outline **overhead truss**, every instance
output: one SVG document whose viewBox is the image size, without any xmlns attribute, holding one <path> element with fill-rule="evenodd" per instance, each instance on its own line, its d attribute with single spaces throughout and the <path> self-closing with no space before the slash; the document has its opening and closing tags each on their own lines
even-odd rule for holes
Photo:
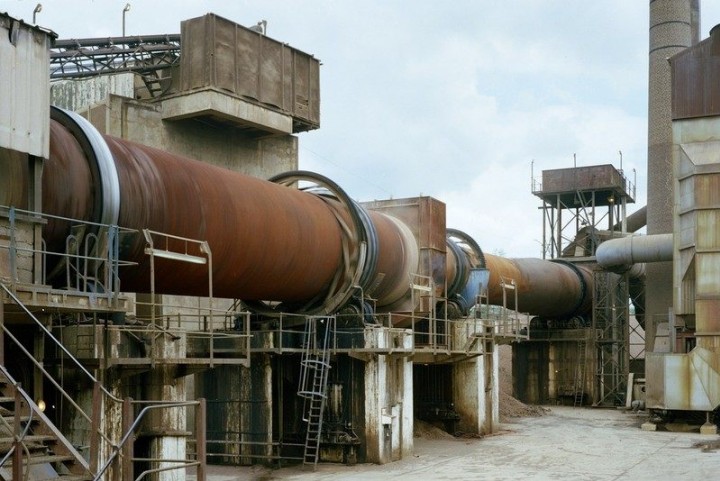
<svg viewBox="0 0 720 481">
<path fill-rule="evenodd" d="M 130 72 L 139 74 L 143 79 L 151 95 L 155 96 L 161 91 L 160 80 L 166 77 L 161 72 L 178 64 L 180 56 L 180 34 L 168 34 L 164 35 L 58 40 L 50 50 L 50 79 L 78 79 L 107 74 Z"/>
</svg>

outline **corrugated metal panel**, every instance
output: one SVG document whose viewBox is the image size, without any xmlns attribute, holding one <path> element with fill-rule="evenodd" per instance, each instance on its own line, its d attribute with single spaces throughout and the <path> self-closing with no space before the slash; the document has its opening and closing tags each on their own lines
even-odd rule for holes
<svg viewBox="0 0 720 481">
<path fill-rule="evenodd" d="M 720 28 L 714 28 L 709 38 L 682 52 L 671 58 L 672 92 L 672 119 L 678 119 L 700 117 L 720 114 Z"/>
<path fill-rule="evenodd" d="M 688 316 L 695 313 L 695 272 L 694 268 L 695 248 L 682 250 L 676 255 L 676 260 L 673 265 L 675 278 L 680 280 L 678 282 L 679 287 L 676 292 L 675 307 L 675 313 L 678 315 Z"/>
<path fill-rule="evenodd" d="M 49 46 L 52 33 L 32 27 L 5 14 L 0 14 L 0 81 L 0 85 L 4 94 L 0 106 L 0 146 L 37 156 L 47 158 L 49 151 Z"/>
<path fill-rule="evenodd" d="M 320 118 L 319 97 L 319 61 L 312 56 L 216 15 L 209 14 L 182 22 L 181 61 L 181 73 L 180 88 L 184 91 L 208 87 L 221 89 L 244 98 L 291 115 L 296 121 L 296 132 L 319 127 Z"/>
<path fill-rule="evenodd" d="M 675 195 L 676 200 L 674 284 L 676 291 L 674 312 L 683 317 L 688 327 L 695 329 L 698 348 L 713 349 L 720 348 L 720 319 L 717 315 L 720 310 L 720 153 L 720 117 L 716 115 L 702 118 L 689 119 L 674 122 L 673 131 L 675 175 L 677 179 Z M 706 385 L 711 377 L 702 366 L 694 365 L 695 375 Z M 697 409 L 698 399 L 692 399 L 692 408 Z M 694 385 L 687 390 L 694 392 Z"/>
<path fill-rule="evenodd" d="M 645 374 L 646 380 L 646 406 L 651 409 L 656 408 L 663 408 L 665 405 L 665 380 L 664 355 L 659 353 L 646 352 L 646 370 Z"/>
<path fill-rule="evenodd" d="M 714 173 L 713 174 L 699 175 L 695 176 L 695 203 L 698 208 L 711 208 L 720 206 L 720 174 Z"/>
<path fill-rule="evenodd" d="M 720 252 L 716 253 L 712 253 L 696 254 L 696 288 L 698 297 L 717 297 L 720 292 Z"/>
<path fill-rule="evenodd" d="M 697 226 L 697 250 L 713 250 L 720 251 L 720 209 L 706 210 L 698 211 L 696 216 Z"/>
</svg>

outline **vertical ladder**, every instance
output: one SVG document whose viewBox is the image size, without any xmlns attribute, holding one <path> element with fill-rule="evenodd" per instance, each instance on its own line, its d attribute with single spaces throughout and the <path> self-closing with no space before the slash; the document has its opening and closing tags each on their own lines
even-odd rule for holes
<svg viewBox="0 0 720 481">
<path fill-rule="evenodd" d="M 319 451 L 324 411 L 327 397 L 326 392 L 330 362 L 329 338 L 334 329 L 335 317 L 308 317 L 305 327 L 303 351 L 301 360 L 300 389 L 297 394 L 304 399 L 303 420 L 307 422 L 306 438 L 304 452 L 303 464 L 316 467 L 319 456 Z"/>
<path fill-rule="evenodd" d="M 573 400 L 573 406 L 575 407 L 583 405 L 587 364 L 587 343 L 584 337 L 583 339 L 579 340 L 577 346 L 577 360 L 575 374 Z"/>
</svg>

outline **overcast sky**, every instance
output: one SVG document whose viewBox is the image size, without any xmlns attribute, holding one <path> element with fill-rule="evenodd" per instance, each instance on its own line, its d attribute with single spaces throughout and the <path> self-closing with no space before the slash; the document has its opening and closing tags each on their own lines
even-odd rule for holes
<svg viewBox="0 0 720 481">
<path fill-rule="evenodd" d="M 511 257 L 541 256 L 542 220 L 539 200 L 530 193 L 532 160 L 536 177 L 545 169 L 572 167 L 575 153 L 578 166 L 611 163 L 622 168 L 631 179 L 637 174 L 637 204 L 629 212 L 645 204 L 647 144 L 648 0 L 598 0 L 354 1 L 334 0 L 278 1 L 268 0 L 166 1 L 132 0 L 126 19 L 127 34 L 179 33 L 181 20 L 213 12 L 246 26 L 267 19 L 267 35 L 321 59 L 321 129 L 300 135 L 300 168 L 322 173 L 339 183 L 350 195 L 360 201 L 430 195 L 447 203 L 448 226 L 469 232 L 486 252 L 502 252 Z M 44 0 L 36 21 L 64 38 L 120 36 L 125 0 Z M 706 38 L 711 27 L 720 22 L 720 0 L 701 0 L 701 38 Z M 0 10 L 30 22 L 36 1 L 0 0 Z"/>
</svg>

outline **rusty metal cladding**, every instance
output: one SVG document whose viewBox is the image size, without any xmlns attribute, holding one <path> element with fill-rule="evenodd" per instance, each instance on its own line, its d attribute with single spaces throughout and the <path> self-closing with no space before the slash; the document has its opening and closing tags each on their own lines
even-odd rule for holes
<svg viewBox="0 0 720 481">
<path fill-rule="evenodd" d="M 670 59 L 670 63 L 672 79 L 672 118 L 677 119 L 702 117 L 720 114 L 720 63 L 715 60 L 720 54 L 720 28 L 717 26 L 710 31 L 710 37 L 697 44 L 677 54 Z"/>
<path fill-rule="evenodd" d="M 502 305 L 503 299 L 502 280 L 514 280 L 518 293 L 518 305 L 517 310 L 539 316 L 551 318 L 567 318 L 577 315 L 587 314 L 591 310 L 592 298 L 591 288 L 592 274 L 585 268 L 564 263 L 552 262 L 532 258 L 511 259 L 485 254 L 486 265 L 490 272 L 488 297 L 491 304 Z M 514 308 L 513 291 L 508 291 L 508 308 Z"/>
<path fill-rule="evenodd" d="M 334 215 L 321 198 L 200 162 L 175 156 L 162 151 L 108 136 L 106 140 L 115 159 L 121 186 L 120 226 L 138 229 L 147 228 L 174 235 L 208 241 L 215 259 L 213 281 L 216 295 L 254 300 L 277 300 L 298 301 L 313 298 L 327 288 L 341 264 L 341 231 Z M 204 266 L 183 266 L 182 275 L 178 275 L 177 263 L 156 262 L 156 275 L 158 292 L 205 295 L 203 279 L 207 274 Z M 141 291 L 148 288 L 148 268 L 146 264 L 130 271 L 122 277 L 124 290 Z M 132 244 L 122 247 L 130 259 L 143 260 L 144 241 L 137 238 Z"/>
<path fill-rule="evenodd" d="M 319 128 L 320 122 L 320 90 L 319 85 L 320 61 L 312 56 L 250 29 L 213 14 L 182 21 L 181 25 L 180 88 L 185 91 L 202 88 L 216 88 L 247 100 L 254 99 L 262 106 L 269 105 L 293 117 L 293 133 Z"/>
</svg>

